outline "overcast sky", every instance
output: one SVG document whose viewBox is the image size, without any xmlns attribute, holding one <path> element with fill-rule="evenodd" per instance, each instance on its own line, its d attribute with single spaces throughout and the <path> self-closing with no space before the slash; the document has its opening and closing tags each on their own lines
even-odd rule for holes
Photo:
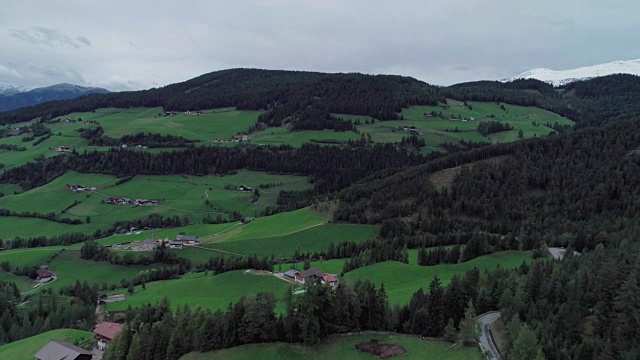
<svg viewBox="0 0 640 360">
<path fill-rule="evenodd" d="M 174 1 L 13 0 L 2 0 L 0 15 L 0 81 L 29 88 L 64 82 L 123 90 L 147 88 L 183 81 L 207 72 L 234 67 L 397 74 L 412 76 L 430 83 L 443 85 L 472 80 L 505 78 L 533 68 L 544 67 L 559 70 L 605 62 L 640 58 L 640 24 L 636 16 L 640 11 L 640 2 L 635 0 L 536 0 L 396 0 L 296 0 Z"/>
</svg>

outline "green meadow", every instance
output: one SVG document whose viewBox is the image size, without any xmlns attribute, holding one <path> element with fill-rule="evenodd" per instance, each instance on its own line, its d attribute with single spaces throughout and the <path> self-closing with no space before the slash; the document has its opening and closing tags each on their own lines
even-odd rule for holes
<svg viewBox="0 0 640 360">
<path fill-rule="evenodd" d="M 138 307 L 148 303 L 154 304 L 160 299 L 167 297 L 174 308 L 187 304 L 213 310 L 224 310 L 231 303 L 237 302 L 241 297 L 252 296 L 260 292 L 271 292 L 279 299 L 283 298 L 284 294 L 294 285 L 270 275 L 256 275 L 242 271 L 232 271 L 217 275 L 206 275 L 202 273 L 192 274 L 176 280 L 170 280 L 147 283 L 145 291 L 140 287 L 135 287 L 138 291 L 123 301 L 107 304 L 106 311 L 126 310 L 128 306 Z"/>
<path fill-rule="evenodd" d="M 90 332 L 72 329 L 59 329 L 42 333 L 38 335 L 27 338 L 4 345 L 0 346 L 0 359 L 23 360 L 33 360 L 35 354 L 50 341 L 54 340 L 72 343 L 85 343 L 94 338 L 94 334 Z"/>
<path fill-rule="evenodd" d="M 225 241 L 202 245 L 206 247 L 244 255 L 256 254 L 260 256 L 292 257 L 297 250 L 299 253 L 327 251 L 331 242 L 335 245 L 344 241 L 352 241 L 357 243 L 362 241 L 375 239 L 379 233 L 379 228 L 376 226 L 341 224 L 324 224 L 322 225 L 283 235 L 235 240 L 233 237 Z"/>
<path fill-rule="evenodd" d="M 298 345 L 280 343 L 274 344 L 260 344 L 244 345 L 232 348 L 204 353 L 192 353 L 182 356 L 179 360 L 203 360 L 224 359 L 228 360 L 253 359 L 276 360 L 305 360 L 338 359 L 354 360 L 359 359 L 372 359 L 377 358 L 370 354 L 357 351 L 355 345 L 377 339 L 380 343 L 400 345 L 407 353 L 398 357 L 402 359 L 415 360 L 478 360 L 482 358 L 476 347 L 468 347 L 452 348 L 450 343 L 439 341 L 422 340 L 416 337 L 389 335 L 360 334 L 347 336 L 336 336 L 326 339 L 316 348 L 308 348 Z"/>
<path fill-rule="evenodd" d="M 176 115 L 164 116 L 162 107 L 154 108 L 135 108 L 131 109 L 111 108 L 98 109 L 94 112 L 82 113 L 74 113 L 60 117 L 64 119 L 68 118 L 97 121 L 100 125 L 87 125 L 81 122 L 71 123 L 60 122 L 49 126 L 55 135 L 59 132 L 69 135 L 77 134 L 76 130 L 82 127 L 90 127 L 101 126 L 105 131 L 105 135 L 118 138 L 124 135 L 142 132 L 148 132 L 175 135 L 203 142 L 209 142 L 215 139 L 228 139 L 232 136 L 245 131 L 257 121 L 260 111 L 239 111 L 232 108 L 227 108 L 204 110 L 202 116 L 186 115 L 181 112 Z"/>
<path fill-rule="evenodd" d="M 19 237 L 51 236 L 75 232 L 89 234 L 98 229 L 108 229 L 114 222 L 142 218 L 152 214 L 185 217 L 196 223 L 207 217 L 217 218 L 218 214 L 225 220 L 229 211 L 237 211 L 246 216 L 256 216 L 267 207 L 276 206 L 278 194 L 282 190 L 303 190 L 311 187 L 306 178 L 287 175 L 274 175 L 243 170 L 234 175 L 183 176 L 179 175 L 159 176 L 137 176 L 126 182 L 115 186 L 117 178 L 108 175 L 88 174 L 69 172 L 42 186 L 16 195 L 7 195 L 0 198 L 0 209 L 7 209 L 17 212 L 37 212 L 45 214 L 54 213 L 59 218 L 64 218 L 81 220 L 84 224 L 74 225 L 33 218 L 0 217 L 0 227 L 4 238 Z M 111 196 L 124 198 L 162 200 L 158 206 L 109 205 L 104 202 Z M 238 186 L 242 184 L 256 189 L 262 184 L 278 184 L 265 189 L 259 189 L 260 195 L 258 201 L 252 202 L 254 193 L 224 189 L 227 184 Z M 78 184 L 98 187 L 95 192 L 75 192 L 65 189 L 65 184 Z M 85 223 L 89 216 L 90 223 Z"/>
<path fill-rule="evenodd" d="M 368 280 L 378 285 L 384 283 L 390 304 L 395 305 L 406 304 L 414 293 L 420 288 L 427 289 L 432 279 L 437 275 L 443 284 L 448 284 L 454 275 L 462 276 L 468 270 L 476 268 L 481 271 L 494 269 L 499 266 L 503 268 L 516 268 L 524 262 L 531 262 L 533 259 L 530 252 L 518 251 L 499 252 L 479 257 L 469 261 L 457 264 L 444 264 L 432 266 L 421 266 L 414 264 L 408 264 L 392 261 L 383 262 L 360 268 L 345 274 L 344 280 L 349 283 L 353 283 L 358 280 Z"/>
</svg>

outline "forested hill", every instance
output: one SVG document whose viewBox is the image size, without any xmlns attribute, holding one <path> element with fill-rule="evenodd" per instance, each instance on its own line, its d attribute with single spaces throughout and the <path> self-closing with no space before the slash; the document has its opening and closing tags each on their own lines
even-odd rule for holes
<svg viewBox="0 0 640 360">
<path fill-rule="evenodd" d="M 536 249 L 544 255 L 547 246 L 564 246 L 569 254 L 576 250 L 582 254 L 559 262 L 537 262 L 523 278 L 513 274 L 503 279 L 490 275 L 481 292 L 490 293 L 494 302 L 491 308 L 501 310 L 507 336 L 512 336 L 513 325 L 522 320 L 536 333 L 547 359 L 640 359 L 639 337 L 640 333 L 640 284 L 638 280 L 640 248 L 637 238 L 640 224 L 640 118 L 615 122 L 601 127 L 587 127 L 571 133 L 478 149 L 464 154 L 455 154 L 394 174 L 387 172 L 371 176 L 338 193 L 340 204 L 333 220 L 360 223 L 382 223 L 381 236 L 410 242 L 456 234 L 500 234 L 493 240 L 469 240 L 464 251 L 482 254 L 508 249 Z M 449 165 L 449 181 L 438 172 L 444 165 Z"/>
<path fill-rule="evenodd" d="M 496 81 L 481 81 L 458 84 L 442 89 L 443 96 L 462 101 L 482 101 L 503 102 L 516 105 L 539 107 L 565 116 L 577 122 L 577 127 L 592 126 L 598 126 L 616 121 L 630 119 L 640 114 L 640 76 L 619 74 L 570 83 L 561 88 L 554 88 L 549 84 L 533 79 L 522 79 L 504 83 Z"/>
<path fill-rule="evenodd" d="M 71 101 L 58 101 L 0 114 L 0 123 L 12 123 L 30 120 L 37 117 L 52 118 L 74 112 L 85 112 L 107 107 L 152 107 L 161 106 L 168 111 L 198 110 L 234 106 L 239 109 L 268 110 L 261 120 L 272 125 L 280 125 L 283 119 L 292 120 L 307 116 L 327 116 L 330 112 L 367 115 L 381 119 L 395 119 L 401 108 L 411 105 L 435 105 L 441 99 L 438 88 L 408 77 L 385 75 L 337 74 L 291 71 L 279 71 L 252 69 L 233 69 L 209 73 L 184 82 L 148 90 L 95 95 Z"/>
</svg>

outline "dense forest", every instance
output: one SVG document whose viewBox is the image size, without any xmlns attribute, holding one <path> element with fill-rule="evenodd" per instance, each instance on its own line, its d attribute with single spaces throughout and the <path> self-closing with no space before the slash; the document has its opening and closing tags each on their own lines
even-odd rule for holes
<svg viewBox="0 0 640 360">
<path fill-rule="evenodd" d="M 412 78 L 392 75 L 334 74 L 292 71 L 278 71 L 254 69 L 231 69 L 206 74 L 185 82 L 148 90 L 94 95 L 68 101 L 56 101 L 0 114 L 0 125 L 30 120 L 37 117 L 47 120 L 74 112 L 86 112 L 107 107 L 129 108 L 134 107 L 162 107 L 167 111 L 199 110 L 233 106 L 241 110 L 268 110 L 261 120 L 270 125 L 280 124 L 284 121 L 302 122 L 310 126 L 308 118 L 326 122 L 329 113 L 361 114 L 381 119 L 395 119 L 401 108 L 411 105 L 435 105 L 440 100 L 445 100 L 439 93 L 438 88 Z M 336 123 L 335 119 L 329 118 L 329 123 Z"/>
</svg>

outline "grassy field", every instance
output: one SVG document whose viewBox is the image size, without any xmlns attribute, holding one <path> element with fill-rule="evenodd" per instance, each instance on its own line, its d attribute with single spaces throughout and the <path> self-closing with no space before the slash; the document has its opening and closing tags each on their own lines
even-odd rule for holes
<svg viewBox="0 0 640 360">
<path fill-rule="evenodd" d="M 64 224 L 46 220 L 30 218 L 0 218 L 0 230 L 4 238 L 16 237 L 51 236 L 69 232 L 92 233 L 98 229 L 106 229 L 117 221 L 142 218 L 152 214 L 187 217 L 194 222 L 199 222 L 208 215 L 215 219 L 219 213 L 225 219 L 227 211 L 237 211 L 246 216 L 254 216 L 269 206 L 276 206 L 278 194 L 281 190 L 303 190 L 311 187 L 306 178 L 286 175 L 274 175 L 243 170 L 234 175 L 218 176 L 212 175 L 199 177 L 174 175 L 166 176 L 137 176 L 130 180 L 119 185 L 115 185 L 117 178 L 105 175 L 69 172 L 43 186 L 15 195 L 8 195 L 0 198 L 0 208 L 20 212 L 33 211 L 41 213 L 55 213 L 58 217 L 80 220 L 84 222 L 89 216 L 92 223 L 76 225 Z M 137 199 L 150 199 L 163 200 L 159 206 L 143 207 L 104 204 L 104 201 L 110 196 Z M 277 184 L 279 185 L 260 190 L 259 200 L 252 203 L 253 193 L 223 189 L 227 184 L 248 186 L 256 189 L 262 184 Z M 96 192 L 75 192 L 65 189 L 65 184 L 78 184 L 97 187 Z"/>
<path fill-rule="evenodd" d="M 0 359 L 13 360 L 30 360 L 34 359 L 34 355 L 51 340 L 65 341 L 71 343 L 85 342 L 90 339 L 93 339 L 94 334 L 90 332 L 72 329 L 59 329 L 50 331 L 31 337 L 0 346 Z"/>
<path fill-rule="evenodd" d="M 260 111 L 237 111 L 233 108 L 205 110 L 201 116 L 196 116 L 180 114 L 167 117 L 160 115 L 164 111 L 160 108 L 137 108 L 131 109 L 109 108 L 98 109 L 94 112 L 82 113 L 73 113 L 59 118 L 64 119 L 83 119 L 73 123 L 64 121 L 46 125 L 52 132 L 52 136 L 38 145 L 33 145 L 33 141 L 25 142 L 21 139 L 29 134 L 0 138 L 0 144 L 14 145 L 27 147 L 27 151 L 16 151 L 0 150 L 0 162 L 4 164 L 7 169 L 24 164 L 40 156 L 50 157 L 61 155 L 53 149 L 59 146 L 70 146 L 79 152 L 88 151 L 104 151 L 109 147 L 97 147 L 89 146 L 88 141 L 82 138 L 77 130 L 81 128 L 93 128 L 100 126 L 104 129 L 105 135 L 117 138 L 127 134 L 142 132 L 176 135 L 198 141 L 197 145 L 210 144 L 215 139 L 222 139 L 227 140 L 232 136 L 245 131 L 257 121 Z M 97 121 L 100 125 L 90 125 L 83 122 L 88 121 Z M 15 127 L 31 124 L 28 122 L 11 125 Z M 161 149 L 147 149 L 146 151 L 158 151 Z"/>
<path fill-rule="evenodd" d="M 322 225 L 313 227 L 284 235 L 266 237 L 243 239 L 238 240 L 231 238 L 223 242 L 219 242 L 203 245 L 206 247 L 245 255 L 256 254 L 260 256 L 266 256 L 275 255 L 279 257 L 290 257 L 295 253 L 296 249 L 301 253 L 326 251 L 332 241 L 336 246 L 339 242 L 347 241 L 361 242 L 367 240 L 375 239 L 378 236 L 379 228 L 375 226 L 340 224 L 324 224 Z"/>
<path fill-rule="evenodd" d="M 58 256 L 54 260 L 49 263 L 50 270 L 54 272 L 59 279 L 42 287 L 49 287 L 58 288 L 63 286 L 72 285 L 78 280 L 82 282 L 86 281 L 90 284 L 97 284 L 100 286 L 104 283 L 110 285 L 114 284 L 120 287 L 120 280 L 125 279 L 130 280 L 140 272 L 146 270 L 159 267 L 156 263 L 147 266 L 139 265 L 128 266 L 120 265 L 115 265 L 108 262 L 100 261 L 84 260 L 80 258 L 80 252 L 72 250 L 65 250 Z"/>
<path fill-rule="evenodd" d="M 452 349 L 450 343 L 435 341 L 427 341 L 414 337 L 387 335 L 363 335 L 332 337 L 326 340 L 314 350 L 297 345 L 283 344 L 263 344 L 247 345 L 206 353 L 193 353 L 182 356 L 179 360 L 204 360 L 223 359 L 228 360 L 247 359 L 282 360 L 296 360 L 337 359 L 372 359 L 377 358 L 371 354 L 358 352 L 355 348 L 357 344 L 375 339 L 382 343 L 396 344 L 405 348 L 406 354 L 397 358 L 410 360 L 414 359 L 445 360 L 481 360 L 480 352 L 474 347 L 465 347 Z"/>
<path fill-rule="evenodd" d="M 433 277 L 437 275 L 443 284 L 447 284 L 454 275 L 462 275 L 467 271 L 475 267 L 481 271 L 495 268 L 499 266 L 503 268 L 514 268 L 525 262 L 533 261 L 530 252 L 511 251 L 490 254 L 459 264 L 445 264 L 433 266 L 422 266 L 391 261 L 379 263 L 354 270 L 345 274 L 344 278 L 346 282 L 353 283 L 358 280 L 368 280 L 378 285 L 384 283 L 390 304 L 407 304 L 414 292 L 421 288 L 426 289 Z"/>
<path fill-rule="evenodd" d="M 146 291 L 137 286 L 138 292 L 123 301 L 107 304 L 107 311 L 125 310 L 128 306 L 137 307 L 149 303 L 155 303 L 160 299 L 166 296 L 174 308 L 184 304 L 206 308 L 213 310 L 224 309 L 231 303 L 236 303 L 242 296 L 252 296 L 260 292 L 271 292 L 280 300 L 292 285 L 271 275 L 260 275 L 248 274 L 243 271 L 233 271 L 217 275 L 211 275 L 205 276 L 204 273 L 192 274 L 181 279 L 155 282 L 146 284 Z"/>
<path fill-rule="evenodd" d="M 225 108 L 209 110 L 204 110 L 201 116 L 186 115 L 182 113 L 166 117 L 162 115 L 163 110 L 160 106 L 156 108 L 135 108 L 131 109 L 109 108 L 99 109 L 92 113 L 73 113 L 61 118 L 68 118 L 97 121 L 105 131 L 105 135 L 116 137 L 139 132 L 147 132 L 176 135 L 204 142 L 209 142 L 217 138 L 228 139 L 233 135 L 245 131 L 256 122 L 258 117 L 263 112 L 257 111 L 238 111 L 233 108 Z M 62 132 L 69 134 L 82 127 L 91 127 L 82 123 L 67 123 L 63 122 L 49 126 L 54 133 Z"/>
<path fill-rule="evenodd" d="M 286 235 L 300 231 L 310 227 L 319 225 L 327 222 L 327 219 L 314 213 L 308 209 L 306 208 L 290 212 L 281 213 L 271 216 L 258 218 L 251 222 L 243 226 L 237 227 L 217 236 L 213 236 L 201 239 L 205 242 L 216 243 L 227 241 L 236 241 Z"/>
<path fill-rule="evenodd" d="M 432 146 L 447 142 L 456 142 L 460 140 L 487 141 L 494 143 L 515 141 L 519 139 L 518 134 L 519 130 L 523 130 L 523 138 L 530 138 L 536 136 L 546 136 L 554 130 L 544 124 L 572 125 L 575 123 L 554 113 L 534 107 L 527 107 L 503 104 L 506 110 L 502 110 L 498 104 L 485 102 L 467 102 L 473 110 L 454 100 L 448 100 L 448 109 L 440 106 L 417 106 L 402 110 L 402 115 L 404 120 L 378 123 L 369 125 L 359 126 L 359 131 L 371 134 L 373 140 L 379 142 L 398 141 L 404 136 L 410 135 L 405 131 L 392 131 L 395 126 L 415 126 L 420 137 L 424 138 L 428 146 Z M 485 137 L 477 131 L 478 122 L 495 120 L 511 124 L 514 128 L 513 130 L 491 134 Z M 459 120 L 453 122 L 437 118 L 428 118 L 424 115 L 433 111 L 440 113 L 446 118 L 453 116 L 460 118 L 474 118 L 474 120 L 465 122 Z M 489 118 L 492 114 L 496 117 Z M 459 132 L 453 132 L 457 128 Z"/>
<path fill-rule="evenodd" d="M 352 140 L 356 140 L 360 137 L 354 132 L 338 132 L 326 130 L 310 131 L 302 131 L 290 132 L 283 128 L 279 127 L 275 127 L 252 133 L 252 143 L 266 145 L 278 145 L 287 144 L 295 147 L 299 147 L 306 143 L 312 142 L 321 143 L 334 143 Z"/>
</svg>

